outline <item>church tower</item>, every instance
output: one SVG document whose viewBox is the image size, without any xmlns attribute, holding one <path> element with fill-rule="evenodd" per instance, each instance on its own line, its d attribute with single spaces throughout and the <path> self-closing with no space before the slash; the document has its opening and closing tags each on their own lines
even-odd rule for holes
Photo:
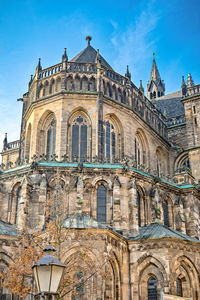
<svg viewBox="0 0 200 300">
<path fill-rule="evenodd" d="M 155 58 L 155 54 L 153 52 L 153 61 L 152 68 L 151 72 L 150 81 L 148 81 L 147 86 L 147 97 L 150 99 L 154 99 L 163 96 L 165 93 L 165 85 L 163 79 L 162 81 L 156 64 Z"/>
</svg>

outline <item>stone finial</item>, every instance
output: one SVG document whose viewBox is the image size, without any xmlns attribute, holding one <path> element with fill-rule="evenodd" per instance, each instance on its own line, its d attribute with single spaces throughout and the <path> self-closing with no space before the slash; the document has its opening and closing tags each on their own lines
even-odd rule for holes
<svg viewBox="0 0 200 300">
<path fill-rule="evenodd" d="M 129 71 L 129 66 L 127 64 L 127 69 L 125 74 L 125 78 L 126 76 L 130 81 L 131 79 L 131 73 Z"/>
<path fill-rule="evenodd" d="M 139 89 L 144 95 L 144 89 L 142 84 L 142 80 L 140 80 L 140 85 Z"/>
<path fill-rule="evenodd" d="M 38 64 L 36 68 L 36 69 L 39 73 L 42 69 L 41 62 L 41 58 L 38 59 Z"/>
<path fill-rule="evenodd" d="M 194 82 L 190 73 L 188 74 L 187 87 L 191 87 L 194 86 Z"/>
<path fill-rule="evenodd" d="M 67 48 L 64 48 L 64 54 L 62 56 L 62 61 L 63 61 L 67 62 L 68 60 L 67 52 Z"/>
<path fill-rule="evenodd" d="M 88 44 L 89 47 L 90 44 L 90 40 L 91 42 L 92 38 L 91 36 L 86 36 L 86 40 Z"/>
<path fill-rule="evenodd" d="M 182 76 L 182 86 L 181 84 L 182 91 L 182 95 L 185 96 L 187 92 L 187 88 L 184 78 L 184 76 Z"/>
<path fill-rule="evenodd" d="M 6 150 L 7 148 L 8 141 L 7 140 L 7 133 L 5 133 L 5 137 L 3 141 L 3 150 Z"/>
</svg>

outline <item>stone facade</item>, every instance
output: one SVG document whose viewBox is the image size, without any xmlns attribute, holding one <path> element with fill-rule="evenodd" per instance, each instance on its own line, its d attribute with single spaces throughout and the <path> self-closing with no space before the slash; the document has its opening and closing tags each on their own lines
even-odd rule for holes
<svg viewBox="0 0 200 300">
<path fill-rule="evenodd" d="M 81 53 L 69 61 L 65 50 L 61 63 L 42 70 L 40 59 L 35 74 L 31 79 L 28 92 L 23 95 L 23 113 L 21 127 L 20 141 L 9 143 L 6 136 L 4 141 L 0 174 L 0 207 L 1 225 L 21 229 L 26 227 L 31 229 L 45 225 L 44 206 L 52 190 L 59 184 L 65 195 L 64 199 L 67 209 L 67 217 L 77 213 L 77 199 L 82 201 L 82 215 L 110 226 L 103 229 L 86 228 L 96 232 L 97 251 L 104 251 L 106 245 L 110 245 L 112 252 L 108 268 L 110 279 L 107 284 L 96 281 L 97 289 L 93 292 L 94 281 L 79 299 L 161 299 L 161 292 L 200 300 L 199 276 L 200 272 L 199 237 L 200 191 L 199 187 L 200 171 L 200 111 L 199 86 L 194 86 L 190 75 L 188 86 L 182 84 L 181 98 L 176 98 L 177 105 L 184 105 L 184 114 L 180 119 L 180 114 L 169 116 L 170 104 L 162 110 L 162 105 L 172 98 L 164 96 L 165 86 L 161 80 L 154 58 L 152 72 L 159 82 L 159 99 L 150 100 L 145 97 L 142 86 L 138 89 L 131 80 L 131 76 L 128 67 L 125 76 L 116 73 L 99 53 L 90 44 L 90 37 L 87 37 L 88 45 Z M 15 247 L 16 236 L 0 228 L 0 268 L 4 269 L 11 263 Z M 63 263 L 75 249 L 66 246 L 66 252 Z M 66 299 L 74 299 L 72 294 Z"/>
</svg>

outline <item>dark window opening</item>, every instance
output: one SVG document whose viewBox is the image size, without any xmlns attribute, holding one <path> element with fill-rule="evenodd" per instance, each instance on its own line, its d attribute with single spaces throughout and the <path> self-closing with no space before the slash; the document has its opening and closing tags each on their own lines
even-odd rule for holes
<svg viewBox="0 0 200 300">
<path fill-rule="evenodd" d="M 97 221 L 102 222 L 106 222 L 106 212 L 107 196 L 107 191 L 104 185 L 100 185 L 97 190 Z"/>
<path fill-rule="evenodd" d="M 157 300 L 157 281 L 155 277 L 150 277 L 148 280 L 147 284 L 148 286 L 148 300 Z"/>
</svg>

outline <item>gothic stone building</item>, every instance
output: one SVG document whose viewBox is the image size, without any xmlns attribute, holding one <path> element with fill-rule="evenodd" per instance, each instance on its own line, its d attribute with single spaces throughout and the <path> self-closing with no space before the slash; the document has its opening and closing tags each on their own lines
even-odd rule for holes
<svg viewBox="0 0 200 300">
<path fill-rule="evenodd" d="M 28 90 L 19 101 L 23 101 L 23 108 L 20 137 L 20 141 L 8 142 L 7 134 L 4 139 L 0 175 L 0 268 L 5 269 L 11 263 L 17 234 L 16 229 L 33 228 L 44 225 L 44 206 L 50 190 L 54 189 L 57 181 L 62 189 L 68 189 L 72 178 L 76 179 L 70 190 L 69 195 L 64 200 L 68 209 L 68 216 L 76 214 L 78 199 L 82 201 L 81 212 L 83 216 L 77 215 L 73 228 L 85 228 L 95 231 L 101 242 L 111 246 L 112 252 L 109 263 L 110 279 L 104 284 L 96 282 L 97 289 L 86 289 L 80 299 L 115 299 L 132 300 L 147 299 L 152 300 L 161 299 L 161 294 L 176 295 L 180 297 L 191 297 L 195 300 L 200 299 L 200 246 L 199 242 L 200 234 L 200 189 L 198 185 L 200 180 L 200 85 L 195 85 L 189 73 L 186 84 L 183 77 L 181 90 L 165 96 L 165 84 L 161 79 L 154 57 L 150 80 L 147 85 L 147 98 L 141 81 L 139 89 L 132 81 L 128 66 L 125 76 L 116 73 L 101 55 L 90 45 L 91 37 L 87 37 L 87 47 L 70 61 L 65 50 L 61 62 L 53 66 L 43 69 L 39 60 L 35 74 L 30 80 Z M 66 245 L 66 254 L 63 258 L 63 264 L 73 249 Z"/>
</svg>

